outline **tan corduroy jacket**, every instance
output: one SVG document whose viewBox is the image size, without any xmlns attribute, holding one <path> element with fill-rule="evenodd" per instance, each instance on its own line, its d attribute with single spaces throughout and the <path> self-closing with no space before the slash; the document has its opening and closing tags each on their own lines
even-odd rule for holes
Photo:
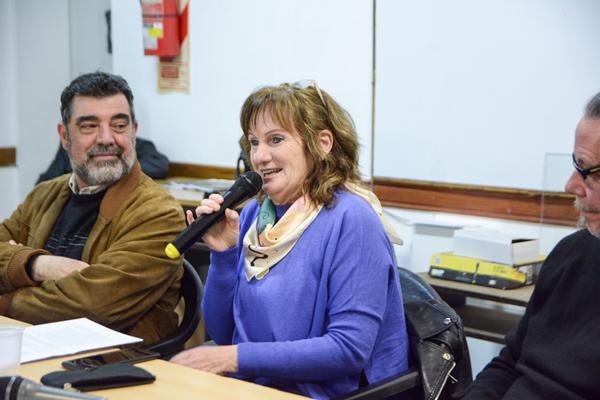
<svg viewBox="0 0 600 400">
<path fill-rule="evenodd" d="M 181 262 L 168 259 L 163 252 L 164 248 L 185 226 L 182 208 L 170 194 L 141 172 L 140 165 L 136 162 L 130 174 L 108 189 L 101 203 L 98 217 L 83 250 L 82 260 L 91 266 L 57 280 L 51 280 L 38 284 L 30 279 L 24 269 L 28 259 L 35 254 L 49 254 L 43 248 L 62 210 L 69 198 L 68 174 L 36 186 L 14 213 L 0 225 L 0 314 L 34 324 L 77 318 L 86 317 L 111 328 L 143 338 L 146 343 L 154 343 L 171 333 L 177 327 L 177 317 L 174 311 L 178 299 L 182 271 Z M 8 245 L 10 238 L 24 246 Z"/>
</svg>

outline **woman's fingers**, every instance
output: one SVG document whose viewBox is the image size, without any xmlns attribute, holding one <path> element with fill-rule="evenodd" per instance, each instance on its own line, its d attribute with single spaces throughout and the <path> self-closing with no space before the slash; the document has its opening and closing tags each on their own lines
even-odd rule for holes
<svg viewBox="0 0 600 400">
<path fill-rule="evenodd" d="M 224 200 L 224 198 L 221 194 L 217 193 L 213 193 L 209 195 L 208 199 L 209 199 L 218 203 L 218 204 L 222 204 Z"/>
<path fill-rule="evenodd" d="M 203 199 L 198 207 L 194 210 L 196 215 L 190 210 L 186 210 L 186 219 L 189 225 L 195 220 L 195 216 L 198 217 L 202 215 L 209 214 L 220 210 L 220 205 L 223 201 L 223 197 L 218 194 L 211 194 L 208 199 Z"/>
<path fill-rule="evenodd" d="M 186 219 L 188 224 L 191 224 L 194 220 L 194 216 L 192 211 L 190 210 L 186 210 Z"/>
<path fill-rule="evenodd" d="M 239 214 L 235 211 L 231 209 L 226 209 L 225 211 L 225 215 L 227 220 L 229 224 L 237 224 L 237 222 L 239 219 Z"/>
</svg>

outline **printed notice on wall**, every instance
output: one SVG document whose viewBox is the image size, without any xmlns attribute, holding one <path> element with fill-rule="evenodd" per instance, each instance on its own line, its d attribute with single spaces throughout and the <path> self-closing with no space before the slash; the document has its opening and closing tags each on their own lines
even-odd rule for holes
<svg viewBox="0 0 600 400">
<path fill-rule="evenodd" d="M 189 46 L 188 23 L 188 10 L 189 0 L 180 0 L 180 47 L 180 51 L 179 55 L 172 59 L 167 60 L 161 59 L 158 64 L 158 86 L 159 92 L 174 92 L 189 93 L 190 78 L 189 61 Z"/>
</svg>

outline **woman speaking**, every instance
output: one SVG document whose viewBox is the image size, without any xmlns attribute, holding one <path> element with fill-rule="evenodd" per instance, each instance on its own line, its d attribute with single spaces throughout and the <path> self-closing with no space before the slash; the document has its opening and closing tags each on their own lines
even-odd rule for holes
<svg viewBox="0 0 600 400">
<path fill-rule="evenodd" d="M 346 111 L 314 82 L 303 84 L 286 84 L 258 89 L 247 98 L 241 110 L 242 142 L 253 168 L 263 179 L 262 189 L 257 198 L 246 205 L 240 215 L 228 209 L 223 220 L 208 231 L 202 238 L 211 250 L 211 262 L 202 304 L 204 321 L 209 335 L 219 345 L 196 347 L 178 354 L 171 361 L 202 370 L 229 375 L 314 398 L 330 398 L 400 373 L 408 368 L 408 343 L 400 288 L 391 245 L 382 222 L 381 206 L 373 193 L 359 186 L 357 135 L 352 120 Z M 218 212 L 223 196 L 213 194 L 196 209 L 196 216 Z M 188 211 L 187 220 L 192 223 L 194 216 Z"/>
</svg>

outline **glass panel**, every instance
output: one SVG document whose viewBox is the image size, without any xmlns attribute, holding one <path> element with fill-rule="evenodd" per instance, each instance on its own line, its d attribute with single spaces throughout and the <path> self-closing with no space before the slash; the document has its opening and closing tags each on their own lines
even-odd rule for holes
<svg viewBox="0 0 600 400">
<path fill-rule="evenodd" d="M 565 236 L 576 230 L 576 218 L 574 218 L 571 226 L 561 226 L 548 224 L 545 215 L 548 211 L 550 207 L 550 198 L 555 198 L 561 195 L 567 195 L 564 191 L 564 187 L 573 170 L 571 153 L 545 153 L 544 163 L 540 220 L 540 250 L 541 254 L 546 254 Z"/>
</svg>

